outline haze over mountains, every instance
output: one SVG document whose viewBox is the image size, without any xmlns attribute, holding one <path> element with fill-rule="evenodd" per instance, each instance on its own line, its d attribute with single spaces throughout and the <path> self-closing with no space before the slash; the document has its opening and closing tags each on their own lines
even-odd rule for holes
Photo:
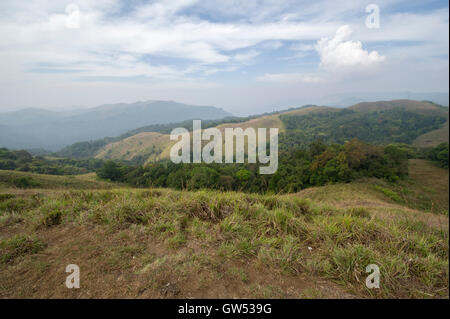
<svg viewBox="0 0 450 319">
<path fill-rule="evenodd" d="M 147 101 L 143 102 L 107 104 L 92 108 L 60 111 L 54 111 L 35 108 L 24 109 L 17 111 L 0 113 L 0 147 L 6 147 L 12 149 L 42 149 L 52 151 L 58 151 L 69 145 L 79 142 L 100 140 L 106 137 L 118 137 L 126 133 L 130 136 L 142 132 L 155 132 L 154 125 L 162 125 L 189 121 L 193 119 L 216 120 L 227 118 L 233 115 L 220 108 L 212 106 L 201 106 L 191 105 L 170 101 Z M 363 93 L 359 96 L 352 97 L 345 95 L 323 97 L 324 103 L 315 103 L 315 105 L 325 105 L 339 108 L 343 106 L 353 105 L 351 101 L 370 102 L 379 95 L 371 96 Z M 429 100 L 441 100 L 438 104 L 445 105 L 446 93 Z M 426 97 L 419 94 L 410 94 L 416 97 Z M 101 145 L 106 144 L 104 140 Z"/>
<path fill-rule="evenodd" d="M 0 147 L 19 149 L 41 148 L 55 151 L 67 145 L 81 141 L 97 139 L 109 136 L 116 136 L 133 129 L 147 125 L 156 124 L 174 123 L 192 119 L 210 120 L 223 118 L 232 115 L 219 108 L 211 106 L 198 106 L 168 101 L 146 101 L 127 104 L 123 103 L 104 105 L 93 108 L 75 111 L 66 111 L 60 112 L 31 108 L 12 112 L 0 113 Z"/>
</svg>

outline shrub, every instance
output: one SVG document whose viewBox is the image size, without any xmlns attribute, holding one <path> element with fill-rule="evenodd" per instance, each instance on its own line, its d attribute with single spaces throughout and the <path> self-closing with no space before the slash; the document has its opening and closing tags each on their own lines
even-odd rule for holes
<svg viewBox="0 0 450 319">
<path fill-rule="evenodd" d="M 45 214 L 40 223 L 40 225 L 47 227 L 51 227 L 60 224 L 62 220 L 62 215 L 61 211 L 55 210 L 54 210 L 50 212 L 46 214 Z"/>
<path fill-rule="evenodd" d="M 381 192 L 386 196 L 392 200 L 398 202 L 402 202 L 402 200 L 399 195 L 395 192 L 389 189 L 376 185 L 375 188 L 376 189 Z"/>
<path fill-rule="evenodd" d="M 32 179 L 32 177 L 28 176 L 23 176 L 25 177 L 20 177 L 13 180 L 14 187 L 15 186 L 19 188 L 31 188 L 40 186 L 40 184 Z"/>
<path fill-rule="evenodd" d="M 0 241 L 0 263 L 8 263 L 16 258 L 24 255 L 37 253 L 46 247 L 45 243 L 38 239 L 30 236 L 18 235 L 6 240 Z"/>
</svg>

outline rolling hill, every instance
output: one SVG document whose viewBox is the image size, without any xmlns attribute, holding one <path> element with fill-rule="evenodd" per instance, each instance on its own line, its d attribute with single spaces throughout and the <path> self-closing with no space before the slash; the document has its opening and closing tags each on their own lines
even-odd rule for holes
<svg viewBox="0 0 450 319">
<path fill-rule="evenodd" d="M 239 127 L 244 128 L 274 127 L 279 128 L 281 148 L 303 147 L 320 136 L 325 142 L 342 143 L 355 137 L 364 141 L 377 144 L 396 143 L 411 143 L 422 140 L 432 140 L 432 143 L 428 142 L 428 146 L 436 145 L 445 139 L 446 126 L 448 131 L 448 108 L 428 102 L 421 102 L 406 100 L 396 100 L 394 101 L 368 102 L 360 103 L 344 109 L 321 106 L 308 106 L 279 113 L 267 115 L 233 123 L 223 123 L 216 126 L 222 131 L 227 127 Z M 142 132 L 110 143 L 106 143 L 95 152 L 94 156 L 101 159 L 134 160 L 139 163 L 150 162 L 169 157 L 171 146 L 176 142 L 170 141 L 168 131 L 166 133 L 156 132 Z"/>
<path fill-rule="evenodd" d="M 42 148 L 55 151 L 63 147 L 79 141 L 100 139 L 106 136 L 117 136 L 135 128 L 153 124 L 161 124 L 177 122 L 197 118 L 207 120 L 220 119 L 231 115 L 219 108 L 208 106 L 197 106 L 184 104 L 171 101 L 147 101 L 128 104 L 123 103 L 117 104 L 104 105 L 76 112 L 57 112 L 39 109 L 26 109 L 14 112 L 0 113 L 0 147 L 19 149 Z"/>
<path fill-rule="evenodd" d="M 389 110 L 395 108 L 400 108 L 404 109 L 408 111 L 426 115 L 442 115 L 448 113 L 448 109 L 434 103 L 426 101 L 402 100 L 393 100 L 391 101 L 365 102 L 359 103 L 352 106 L 348 107 L 348 109 L 360 112 L 372 112 L 376 111 Z"/>
</svg>

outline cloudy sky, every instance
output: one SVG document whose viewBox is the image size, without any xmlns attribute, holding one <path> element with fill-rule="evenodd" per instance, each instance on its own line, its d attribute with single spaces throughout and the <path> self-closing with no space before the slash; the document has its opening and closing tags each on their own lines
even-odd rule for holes
<svg viewBox="0 0 450 319">
<path fill-rule="evenodd" d="M 387 92 L 403 91 L 426 92 L 449 92 L 449 14 L 448 1 L 418 0 L 331 1 L 277 0 L 173 0 L 155 1 L 133 0 L 26 0 L 1 0 L 0 8 L 0 111 L 29 107 L 60 109 L 76 106 L 93 106 L 105 103 L 130 102 L 141 100 L 174 100 L 187 103 L 218 106 L 236 114 L 255 113 L 298 105 L 324 96 L 348 92 Z M 379 28 L 375 24 L 376 9 L 366 13 L 367 6 L 373 2 L 379 10 Z"/>
</svg>

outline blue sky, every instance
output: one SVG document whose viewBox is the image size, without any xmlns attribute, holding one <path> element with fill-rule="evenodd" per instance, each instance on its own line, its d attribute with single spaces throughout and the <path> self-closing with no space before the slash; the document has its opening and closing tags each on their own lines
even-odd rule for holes
<svg viewBox="0 0 450 319">
<path fill-rule="evenodd" d="M 91 106 L 107 103 L 162 99 L 222 107 L 236 114 L 265 112 L 275 107 L 289 107 L 315 100 L 319 97 L 348 92 L 384 92 L 388 91 L 447 92 L 449 84 L 448 1 L 405 1 L 401 0 L 379 1 L 312 1 L 268 0 L 264 1 L 208 0 L 123 1 L 119 0 L 77 1 L 32 0 L 28 1 L 3 0 L 0 5 L 0 111 L 24 107 L 40 107 L 60 109 L 70 106 Z M 379 8 L 380 28 L 368 28 L 365 22 L 367 17 L 366 6 L 372 3 Z"/>
</svg>

